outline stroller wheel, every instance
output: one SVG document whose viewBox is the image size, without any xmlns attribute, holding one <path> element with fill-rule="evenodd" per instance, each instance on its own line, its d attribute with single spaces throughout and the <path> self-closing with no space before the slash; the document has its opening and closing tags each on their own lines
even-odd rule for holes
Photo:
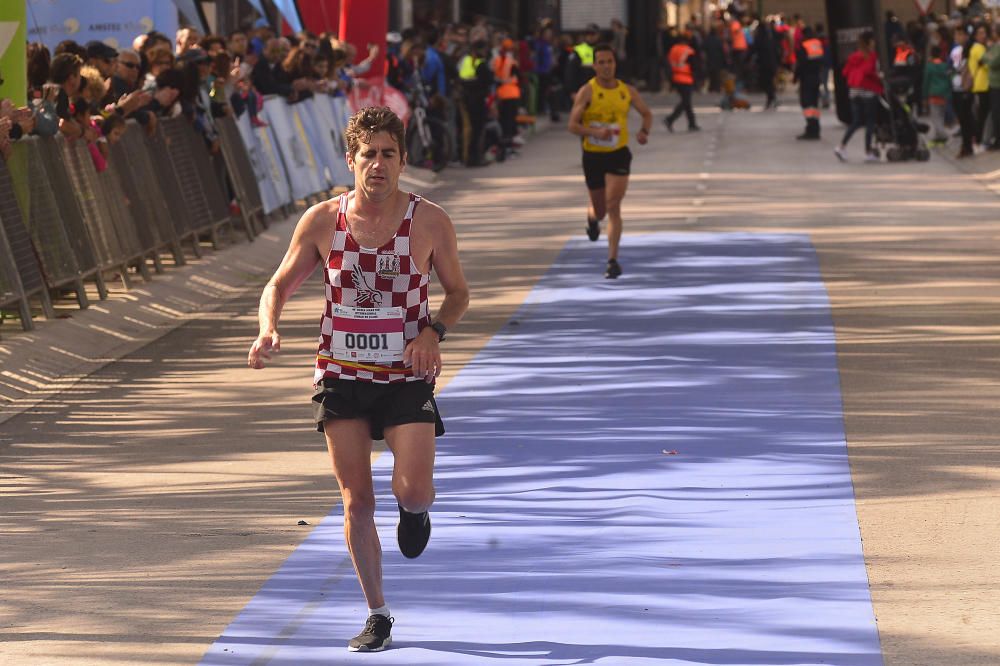
<svg viewBox="0 0 1000 666">
<path fill-rule="evenodd" d="M 929 160 L 930 156 L 930 151 L 925 148 L 918 148 L 915 153 L 915 158 L 917 161 L 924 162 Z"/>
<path fill-rule="evenodd" d="M 904 157 L 901 150 L 896 147 L 890 147 L 886 152 L 886 157 L 887 161 L 892 162 L 896 162 L 901 161 Z"/>
</svg>

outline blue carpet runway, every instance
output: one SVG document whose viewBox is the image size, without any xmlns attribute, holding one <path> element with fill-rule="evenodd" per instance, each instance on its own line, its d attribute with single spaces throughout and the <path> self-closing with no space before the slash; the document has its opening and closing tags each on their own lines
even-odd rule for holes
<svg viewBox="0 0 1000 666">
<path fill-rule="evenodd" d="M 453 665 L 660 664 L 881 666 L 882 662 L 862 553 L 846 450 L 832 323 L 813 248 L 803 235 L 659 234 L 623 238 L 623 278 L 603 281 L 604 242 L 571 241 L 506 328 L 444 389 L 439 400 L 449 433 L 439 441 L 432 540 L 421 558 L 408 562 L 396 550 L 390 454 L 380 457 L 375 466 L 387 599 L 396 620 L 392 648 L 379 654 L 349 654 L 345 643 L 364 625 L 365 605 L 344 545 L 339 504 L 288 559 L 204 656 L 203 664 L 344 664 Z"/>
</svg>

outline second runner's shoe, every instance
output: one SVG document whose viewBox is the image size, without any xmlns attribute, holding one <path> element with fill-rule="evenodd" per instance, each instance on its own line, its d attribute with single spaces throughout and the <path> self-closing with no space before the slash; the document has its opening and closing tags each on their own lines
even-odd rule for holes
<svg viewBox="0 0 1000 666">
<path fill-rule="evenodd" d="M 599 221 L 593 220 L 588 217 L 587 221 L 586 232 L 588 237 L 590 241 L 597 241 L 600 234 L 600 230 Z"/>
<path fill-rule="evenodd" d="M 605 278 L 610 279 L 616 279 L 622 274 L 622 270 L 616 259 L 609 259 L 607 265 L 605 273 Z"/>
<path fill-rule="evenodd" d="M 391 644 L 391 629 L 394 619 L 379 614 L 375 614 L 368 617 L 364 628 L 361 633 L 349 641 L 348 650 L 354 652 L 376 652 L 384 650 Z"/>
<path fill-rule="evenodd" d="M 406 557 L 412 559 L 418 557 L 424 550 L 429 540 L 431 532 L 431 525 L 428 512 L 412 513 L 406 511 L 399 505 L 400 518 L 397 527 L 397 539 L 401 553 Z"/>
</svg>

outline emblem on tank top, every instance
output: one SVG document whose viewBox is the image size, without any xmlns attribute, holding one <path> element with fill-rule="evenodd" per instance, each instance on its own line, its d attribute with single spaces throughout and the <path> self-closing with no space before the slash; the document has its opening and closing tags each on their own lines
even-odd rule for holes
<svg viewBox="0 0 1000 666">
<path fill-rule="evenodd" d="M 359 265 L 355 264 L 351 273 L 353 283 L 357 294 L 355 300 L 355 306 L 362 306 L 377 307 L 381 305 L 382 299 L 382 294 L 367 283 L 365 276 Z"/>
<path fill-rule="evenodd" d="M 391 253 L 377 255 L 377 275 L 383 278 L 390 279 L 398 277 L 400 273 L 400 259 L 399 255 Z"/>
</svg>

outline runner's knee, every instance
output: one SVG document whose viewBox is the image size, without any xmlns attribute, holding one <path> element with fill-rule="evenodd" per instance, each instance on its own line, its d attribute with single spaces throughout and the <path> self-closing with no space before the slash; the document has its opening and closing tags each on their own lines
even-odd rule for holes
<svg viewBox="0 0 1000 666">
<path fill-rule="evenodd" d="M 400 506 L 411 513 L 418 513 L 427 510 L 433 503 L 435 496 L 435 491 L 432 483 L 416 483 L 404 477 L 400 477 L 393 480 L 393 492 Z"/>
<path fill-rule="evenodd" d="M 373 492 L 365 491 L 352 491 L 348 489 L 342 489 L 345 516 L 352 521 L 364 521 L 373 519 L 375 511 L 376 503 L 375 497 Z"/>
</svg>

